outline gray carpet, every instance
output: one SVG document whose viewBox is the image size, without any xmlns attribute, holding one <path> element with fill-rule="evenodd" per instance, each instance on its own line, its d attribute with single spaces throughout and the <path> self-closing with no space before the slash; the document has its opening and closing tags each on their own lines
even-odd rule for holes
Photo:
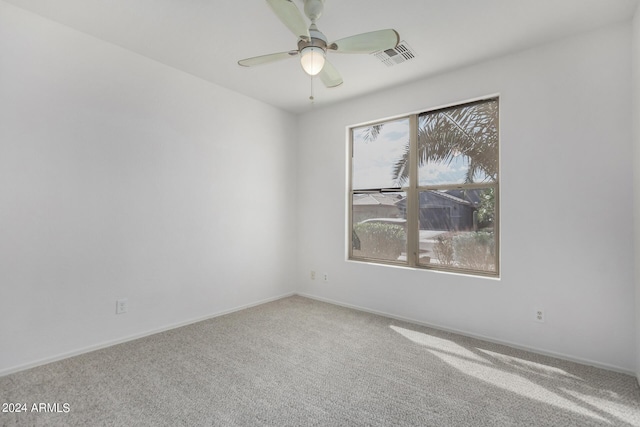
<svg viewBox="0 0 640 427">
<path fill-rule="evenodd" d="M 42 403 L 69 404 L 67 413 L 0 413 L 0 425 L 121 426 L 381 426 L 404 425 L 437 426 L 640 426 L 640 392 L 634 377 L 543 356 L 303 298 L 292 297 L 0 378 L 0 403 L 9 402 Z"/>
</svg>

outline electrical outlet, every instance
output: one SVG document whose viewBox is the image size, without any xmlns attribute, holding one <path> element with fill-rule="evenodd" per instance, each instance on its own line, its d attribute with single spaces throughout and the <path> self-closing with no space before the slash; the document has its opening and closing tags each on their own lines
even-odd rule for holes
<svg viewBox="0 0 640 427">
<path fill-rule="evenodd" d="M 326 273 L 323 273 L 323 282 L 326 283 L 330 280 L 329 279 L 328 273 L 324 272 Z"/>
<path fill-rule="evenodd" d="M 122 314 L 127 312 L 128 310 L 128 301 L 127 297 L 122 299 L 118 299 L 116 302 L 116 314 Z"/>
<path fill-rule="evenodd" d="M 534 313 L 535 315 L 534 320 L 537 322 L 544 323 L 545 321 L 545 310 L 543 309 L 537 308 Z"/>
<path fill-rule="evenodd" d="M 316 280 L 316 271 L 312 270 L 310 272 L 310 276 L 311 280 Z"/>
</svg>

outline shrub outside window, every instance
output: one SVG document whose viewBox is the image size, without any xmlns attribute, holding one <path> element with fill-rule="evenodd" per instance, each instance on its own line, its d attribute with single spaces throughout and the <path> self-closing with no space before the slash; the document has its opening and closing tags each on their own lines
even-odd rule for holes
<svg viewBox="0 0 640 427">
<path fill-rule="evenodd" d="M 349 145 L 350 149 L 349 240 L 349 259 L 482 275 L 497 276 L 499 272 L 499 122 L 499 98 L 491 98 L 351 128 Z"/>
</svg>

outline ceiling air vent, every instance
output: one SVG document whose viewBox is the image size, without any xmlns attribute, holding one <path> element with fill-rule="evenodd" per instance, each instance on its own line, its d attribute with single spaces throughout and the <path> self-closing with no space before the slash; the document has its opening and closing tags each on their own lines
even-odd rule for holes
<svg viewBox="0 0 640 427">
<path fill-rule="evenodd" d="M 401 41 L 395 48 L 380 51 L 373 53 L 381 62 L 390 67 L 407 61 L 412 59 L 416 57 L 415 53 L 409 46 L 405 41 Z"/>
</svg>

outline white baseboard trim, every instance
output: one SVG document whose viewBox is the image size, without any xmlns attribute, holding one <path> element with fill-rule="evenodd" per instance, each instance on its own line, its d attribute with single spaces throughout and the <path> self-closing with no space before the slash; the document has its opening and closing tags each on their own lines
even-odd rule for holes
<svg viewBox="0 0 640 427">
<path fill-rule="evenodd" d="M 310 294 L 294 292 L 283 294 L 207 315 L 136 334 L 71 351 L 1 370 L 0 377 L 61 360 L 152 335 L 185 326 L 264 304 L 295 295 L 331 304 L 386 317 L 393 319 L 436 329 L 511 347 L 547 356 L 634 376 L 640 384 L 640 377 L 636 372 L 616 366 L 555 352 L 540 349 L 504 340 L 447 327 L 364 307 Z"/>
<path fill-rule="evenodd" d="M 239 306 L 207 315 L 172 324 L 143 332 L 85 347 L 53 356 L 41 359 L 5 369 L 0 370 L 0 377 L 65 359 L 105 348 L 145 337 L 170 330 L 207 320 L 249 308 L 257 306 L 295 295 L 297 295 L 293 292 L 288 293 Z"/>
<path fill-rule="evenodd" d="M 296 295 L 307 298 L 352 309 L 386 317 L 431 328 L 493 343 L 508 346 L 517 349 L 555 358 L 595 367 L 633 376 L 637 378 L 640 385 L 640 379 L 636 372 L 620 367 L 564 354 L 523 345 L 506 340 L 502 340 L 491 337 L 451 328 L 393 314 L 364 307 L 346 303 L 326 298 L 304 293 L 296 293 Z"/>
</svg>

